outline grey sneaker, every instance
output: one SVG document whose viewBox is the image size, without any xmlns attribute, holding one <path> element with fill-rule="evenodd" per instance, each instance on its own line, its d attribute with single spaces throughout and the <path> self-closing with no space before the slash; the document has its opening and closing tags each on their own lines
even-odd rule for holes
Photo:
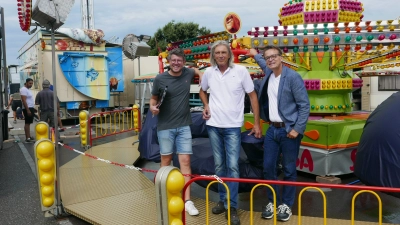
<svg viewBox="0 0 400 225">
<path fill-rule="evenodd" d="M 240 219 L 237 212 L 237 209 L 233 207 L 231 207 L 230 210 L 230 219 L 231 225 L 240 225 Z M 226 210 L 225 214 L 225 218 L 228 219 L 228 211 Z"/>
<path fill-rule="evenodd" d="M 290 218 L 292 214 L 291 209 L 285 204 L 283 204 L 279 206 L 277 210 L 277 220 L 282 221 L 288 221 Z"/>
<path fill-rule="evenodd" d="M 15 120 L 12 122 L 15 124 L 18 122 Z"/>
<path fill-rule="evenodd" d="M 218 206 L 213 207 L 212 209 L 212 213 L 215 214 L 220 214 L 225 212 L 226 210 L 224 206 L 224 202 L 223 201 L 219 201 L 217 205 Z"/>
<path fill-rule="evenodd" d="M 262 212 L 261 217 L 265 219 L 269 219 L 273 218 L 274 212 L 274 205 L 271 203 L 270 203 L 267 205 L 262 207 Z"/>
</svg>

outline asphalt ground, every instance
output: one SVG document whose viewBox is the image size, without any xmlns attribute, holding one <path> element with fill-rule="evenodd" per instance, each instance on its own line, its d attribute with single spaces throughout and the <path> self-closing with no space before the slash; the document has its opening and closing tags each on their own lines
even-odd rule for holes
<svg viewBox="0 0 400 225">
<path fill-rule="evenodd" d="M 39 225 L 56 224 L 67 225 L 71 224 L 76 225 L 84 225 L 88 223 L 76 217 L 67 214 L 63 214 L 56 217 L 48 214 L 47 218 L 41 210 L 39 193 L 34 162 L 34 153 L 33 149 L 34 143 L 24 143 L 25 135 L 23 134 L 11 135 L 15 131 L 11 131 L 9 137 L 3 144 L 3 149 L 0 150 L 0 224 L 20 225 L 25 224 Z M 60 163 L 64 163 L 70 160 L 74 157 L 67 151 L 59 151 L 62 155 Z M 9 122 L 17 129 L 23 128 L 24 121 L 19 119 L 16 125 L 12 123 L 13 119 L 9 117 Z M 79 144 L 79 138 L 71 138 L 64 141 L 74 145 Z M 36 122 L 31 125 L 31 135 L 35 136 L 33 129 Z"/>
</svg>

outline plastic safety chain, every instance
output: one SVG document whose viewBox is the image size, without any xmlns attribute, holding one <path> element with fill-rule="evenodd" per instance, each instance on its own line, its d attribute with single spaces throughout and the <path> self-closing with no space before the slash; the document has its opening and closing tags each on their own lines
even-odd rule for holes
<svg viewBox="0 0 400 225">
<path fill-rule="evenodd" d="M 60 142 L 57 144 L 67 149 L 75 152 L 82 155 L 105 163 L 113 165 L 118 166 L 129 169 L 140 171 L 153 173 L 157 173 L 159 171 L 157 170 L 153 170 L 142 168 L 137 167 L 129 165 L 119 163 L 111 161 L 97 157 L 87 153 L 85 153 L 71 147 Z M 183 176 L 190 177 L 212 177 L 216 179 L 219 183 L 224 183 L 223 180 L 216 175 L 205 175 L 187 174 L 183 174 Z"/>
</svg>

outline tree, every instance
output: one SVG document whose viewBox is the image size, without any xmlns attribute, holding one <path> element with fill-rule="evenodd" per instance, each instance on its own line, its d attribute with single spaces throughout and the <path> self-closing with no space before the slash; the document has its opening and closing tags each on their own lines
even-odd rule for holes
<svg viewBox="0 0 400 225">
<path fill-rule="evenodd" d="M 172 43 L 181 40 L 185 40 L 191 38 L 208 34 L 210 34 L 211 31 L 205 27 L 199 28 L 199 24 L 191 22 L 183 23 L 185 22 L 180 22 L 176 23 L 173 19 L 172 21 L 166 24 L 163 28 L 159 28 L 148 43 L 151 47 L 150 54 L 148 55 L 157 56 L 159 53 L 158 47 L 161 51 L 165 51 L 168 43 Z M 157 45 L 155 44 L 157 40 Z"/>
</svg>

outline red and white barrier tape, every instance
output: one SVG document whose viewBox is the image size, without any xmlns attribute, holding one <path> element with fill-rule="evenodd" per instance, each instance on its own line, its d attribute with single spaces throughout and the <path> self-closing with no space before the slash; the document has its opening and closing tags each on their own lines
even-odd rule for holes
<svg viewBox="0 0 400 225">
<path fill-rule="evenodd" d="M 71 147 L 60 142 L 58 142 L 59 145 L 67 149 L 75 152 L 82 155 L 105 163 L 113 165 L 118 166 L 129 169 L 140 171 L 153 173 L 157 173 L 159 171 L 157 170 L 153 170 L 142 168 L 137 167 L 129 165 L 119 163 L 103 159 L 84 152 L 78 150 Z M 205 175 L 187 174 L 182 174 L 183 176 L 190 177 L 200 177 L 198 176 L 206 177 L 214 177 L 219 183 L 223 183 L 223 181 L 216 175 Z"/>
<path fill-rule="evenodd" d="M 105 163 L 114 165 L 130 169 L 132 169 L 140 171 L 142 170 L 141 168 L 128 165 L 118 163 L 107 160 L 91 155 L 87 153 L 82 152 L 71 147 L 60 142 L 58 142 L 59 145 L 64 147 L 69 150 L 73 151 L 77 153 L 88 157 L 99 161 L 105 162 Z"/>
</svg>

